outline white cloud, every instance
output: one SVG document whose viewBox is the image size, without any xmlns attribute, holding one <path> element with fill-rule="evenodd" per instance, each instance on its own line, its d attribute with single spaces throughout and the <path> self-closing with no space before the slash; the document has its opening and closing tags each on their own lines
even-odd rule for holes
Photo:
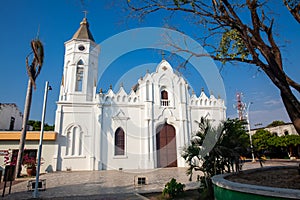
<svg viewBox="0 0 300 200">
<path fill-rule="evenodd" d="M 278 105 L 282 103 L 280 99 L 274 100 L 276 99 L 270 99 L 272 100 L 265 101 L 264 104 L 268 106 L 273 106 Z"/>
<path fill-rule="evenodd" d="M 284 107 L 281 107 L 279 108 L 267 110 L 264 110 L 250 111 L 249 115 L 250 119 L 251 128 L 255 128 L 254 125 L 257 124 L 262 123 L 264 127 L 265 126 L 271 123 L 272 121 L 277 120 L 281 120 L 285 122 L 290 122 L 290 120 Z"/>
</svg>

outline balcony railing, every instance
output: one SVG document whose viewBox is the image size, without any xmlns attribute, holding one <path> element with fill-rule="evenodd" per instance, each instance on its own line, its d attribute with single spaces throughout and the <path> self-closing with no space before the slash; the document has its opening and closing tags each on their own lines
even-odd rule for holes
<svg viewBox="0 0 300 200">
<path fill-rule="evenodd" d="M 168 107 L 170 104 L 170 100 L 166 100 L 162 99 L 161 102 L 161 106 L 164 107 Z"/>
</svg>

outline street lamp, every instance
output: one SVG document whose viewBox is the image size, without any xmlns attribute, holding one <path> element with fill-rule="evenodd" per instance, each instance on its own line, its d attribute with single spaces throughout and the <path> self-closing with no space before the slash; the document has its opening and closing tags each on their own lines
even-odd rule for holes
<svg viewBox="0 0 300 200">
<path fill-rule="evenodd" d="M 36 175 L 35 188 L 33 193 L 33 197 L 36 198 L 38 198 L 38 188 L 39 180 L 40 168 L 41 160 L 42 146 L 44 131 L 44 124 L 46 109 L 47 99 L 48 91 L 53 89 L 49 86 L 49 82 L 47 81 L 46 80 L 44 96 L 43 108 L 42 115 L 41 128 L 39 144 L 38 155 L 38 159 Z"/>
<path fill-rule="evenodd" d="M 250 141 L 250 145 L 252 157 L 252 162 L 256 162 L 255 160 L 254 153 L 253 149 L 252 136 L 250 132 L 251 129 L 250 128 L 249 113 L 249 109 L 251 104 L 253 104 L 253 102 L 250 102 L 248 105 L 246 114 L 247 118 L 247 125 Z"/>
</svg>

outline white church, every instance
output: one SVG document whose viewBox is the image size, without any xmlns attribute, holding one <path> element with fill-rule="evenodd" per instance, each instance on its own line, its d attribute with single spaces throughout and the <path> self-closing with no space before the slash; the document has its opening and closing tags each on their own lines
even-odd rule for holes
<svg viewBox="0 0 300 200">
<path fill-rule="evenodd" d="M 146 73 L 142 78 L 136 80 L 136 84 L 128 94 L 121 85 L 119 91 L 115 92 L 110 88 L 108 92 L 96 91 L 98 78 L 98 58 L 101 48 L 96 43 L 89 29 L 89 25 L 85 17 L 78 30 L 69 41 L 65 42 L 65 50 L 63 76 L 56 112 L 55 128 L 58 133 L 53 160 L 53 170 L 89 170 L 130 169 L 150 169 L 166 167 L 185 167 L 186 163 L 181 156 L 182 148 L 189 143 L 191 137 L 198 129 L 198 125 L 195 121 L 199 121 L 201 117 L 206 117 L 218 123 L 226 119 L 224 100 L 216 98 L 212 95 L 208 96 L 202 91 L 199 97 L 189 93 L 187 81 L 182 77 L 174 73 L 172 66 L 164 59 L 158 64 L 155 71 Z"/>
</svg>

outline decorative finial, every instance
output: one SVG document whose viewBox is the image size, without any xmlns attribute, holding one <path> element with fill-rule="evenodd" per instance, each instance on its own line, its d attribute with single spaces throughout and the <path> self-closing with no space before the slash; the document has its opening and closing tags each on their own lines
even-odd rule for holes
<svg viewBox="0 0 300 200">
<path fill-rule="evenodd" d="M 143 80 L 143 77 L 141 75 L 140 79 Z"/>
<path fill-rule="evenodd" d="M 210 94 L 213 95 L 213 91 L 210 91 Z"/>
<path fill-rule="evenodd" d="M 166 53 L 162 50 L 161 54 L 162 56 L 162 60 L 164 60 L 165 54 Z"/>
<path fill-rule="evenodd" d="M 202 92 L 204 92 L 204 88 L 202 86 L 201 91 Z"/>
<path fill-rule="evenodd" d="M 99 93 L 102 94 L 103 92 L 102 88 L 101 87 Z"/>
<path fill-rule="evenodd" d="M 220 99 L 221 98 L 219 93 L 218 95 L 218 99 Z"/>
<path fill-rule="evenodd" d="M 112 84 L 110 84 L 109 89 L 112 89 Z"/>
<path fill-rule="evenodd" d="M 120 85 L 120 87 L 123 87 L 123 82 L 121 82 Z"/>
<path fill-rule="evenodd" d="M 193 96 L 195 93 L 194 89 L 192 92 Z"/>
<path fill-rule="evenodd" d="M 149 73 L 149 69 L 148 70 L 147 68 L 146 73 Z"/>
<path fill-rule="evenodd" d="M 87 15 L 88 11 L 86 10 L 83 11 L 84 15 L 84 18 L 87 18 Z"/>
</svg>

